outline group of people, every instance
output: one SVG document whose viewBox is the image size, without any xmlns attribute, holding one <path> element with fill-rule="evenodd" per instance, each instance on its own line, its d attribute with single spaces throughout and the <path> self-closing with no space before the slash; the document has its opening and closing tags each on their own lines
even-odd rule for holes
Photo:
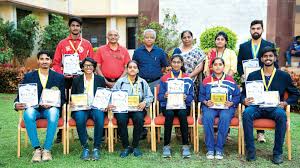
<svg viewBox="0 0 300 168">
<path fill-rule="evenodd" d="M 246 107 L 243 113 L 243 127 L 245 132 L 246 156 L 247 162 L 256 160 L 253 131 L 253 120 L 264 117 L 273 119 L 276 123 L 273 156 L 272 162 L 277 164 L 282 163 L 282 146 L 284 141 L 286 126 L 286 118 L 284 107 L 288 104 L 297 103 L 299 93 L 288 74 L 278 69 L 277 60 L 277 54 L 273 44 L 261 38 L 263 31 L 263 22 L 259 20 L 251 21 L 250 30 L 252 39 L 240 45 L 238 57 L 232 49 L 227 48 L 228 38 L 227 34 L 223 32 L 217 33 L 215 37 L 215 47 L 210 50 L 207 55 L 197 47 L 193 46 L 193 33 L 187 30 L 181 33 L 182 46 L 175 49 L 169 61 L 167 55 L 162 49 L 155 45 L 156 33 L 153 29 L 145 29 L 143 44 L 135 50 L 131 61 L 127 49 L 118 43 L 119 35 L 117 30 L 109 30 L 106 37 L 109 43 L 98 48 L 97 52 L 93 53 L 92 47 L 89 41 L 83 38 L 80 34 L 82 27 L 82 19 L 73 16 L 69 21 L 70 35 L 61 41 L 57 46 L 54 58 L 46 52 L 42 51 L 37 54 L 39 69 L 26 74 L 22 83 L 38 83 L 38 95 L 40 99 L 43 88 L 59 88 L 61 95 L 61 104 L 68 103 L 73 106 L 72 100 L 68 102 L 70 96 L 67 90 L 71 89 L 71 94 L 78 94 L 83 93 L 87 94 L 89 105 L 94 97 L 98 87 L 105 87 L 120 90 L 127 90 L 129 96 L 139 96 L 138 111 L 123 113 L 113 113 L 117 120 L 118 132 L 123 148 L 119 156 L 124 158 L 131 154 L 137 157 L 143 156 L 139 146 L 139 141 L 143 132 L 144 118 L 154 99 L 154 88 L 159 85 L 157 99 L 160 103 L 160 108 L 165 118 L 164 128 L 164 138 L 163 157 L 172 157 L 171 138 L 174 116 L 178 116 L 180 123 L 180 130 L 182 137 L 182 156 L 188 159 L 191 155 L 188 137 L 188 126 L 187 117 L 190 111 L 192 100 L 201 101 L 202 119 L 205 135 L 206 155 L 207 159 L 223 159 L 224 153 L 224 145 L 229 132 L 229 125 L 239 103 L 243 103 Z M 52 160 L 51 149 L 56 130 L 61 108 L 48 106 L 27 107 L 16 98 L 15 105 L 15 110 L 25 110 L 23 116 L 29 138 L 34 149 L 32 162 L 36 162 Z M 92 109 L 86 110 L 72 111 L 71 117 L 76 121 L 77 131 L 82 148 L 81 159 L 86 160 L 99 160 L 101 141 L 103 133 L 105 110 Z M 279 91 L 280 97 L 280 103 L 278 107 L 263 108 L 251 105 L 253 98 L 246 97 L 244 84 L 242 92 L 232 77 L 236 73 L 245 78 L 242 66 L 242 60 L 258 58 L 261 69 L 250 74 L 245 81 L 260 80 L 265 81 L 265 91 Z M 184 87 L 184 101 L 186 105 L 184 109 L 166 109 L 169 95 L 168 88 L 168 81 L 175 78 L 183 80 L 188 87 Z M 63 58 L 65 54 L 75 54 L 79 56 L 82 75 L 63 75 Z M 212 107 L 216 104 L 211 100 L 211 89 L 215 86 L 220 86 L 227 89 L 227 98 L 225 104 L 226 109 L 216 109 Z M 48 122 L 46 139 L 42 149 L 38 140 L 35 121 L 40 118 L 46 118 Z M 93 149 L 90 153 L 86 123 L 88 118 L 94 119 L 94 140 Z M 129 143 L 127 125 L 130 117 L 134 124 L 132 143 Z M 265 143 L 264 132 L 257 132 L 258 140 Z M 218 129 L 214 130 L 213 126 L 215 117 L 219 117 Z M 287 100 L 284 100 L 284 92 L 288 92 L 289 96 Z M 114 106 L 110 104 L 106 110 L 114 110 Z M 165 72 L 167 67 L 171 67 L 171 71 Z M 217 138 L 213 137 L 217 131 Z M 204 80 L 201 74 L 205 75 Z"/>
</svg>

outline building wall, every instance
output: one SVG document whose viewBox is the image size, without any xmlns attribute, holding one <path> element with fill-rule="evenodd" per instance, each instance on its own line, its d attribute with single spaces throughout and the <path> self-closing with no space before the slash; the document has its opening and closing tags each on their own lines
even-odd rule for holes
<svg viewBox="0 0 300 168">
<path fill-rule="evenodd" d="M 219 26 L 219 25 L 227 27 L 236 33 L 238 37 L 238 45 L 252 37 L 249 32 L 250 22 L 255 19 L 260 19 L 264 21 L 265 32 L 267 30 L 266 26 L 267 20 L 267 0 L 226 0 L 228 1 L 220 0 L 209 0 L 211 1 L 203 0 L 188 0 L 190 1 L 182 0 L 160 0 L 159 7 L 159 21 L 162 22 L 164 17 L 164 10 L 169 9 L 177 15 L 179 21 L 178 26 L 179 30 L 182 31 L 188 29 L 194 33 L 194 37 L 197 39 L 197 43 L 199 43 L 199 38 L 201 33 L 206 29 L 215 26 Z M 266 32 L 263 35 L 264 39 L 266 36 Z"/>
<path fill-rule="evenodd" d="M 294 36 L 300 35 L 300 0 L 297 0 L 296 3 L 296 9 L 295 24 L 295 29 Z"/>
<path fill-rule="evenodd" d="M 4 19 L 6 21 L 11 21 L 16 22 L 16 8 L 14 6 L 7 4 L 0 4 L 0 17 Z"/>
</svg>

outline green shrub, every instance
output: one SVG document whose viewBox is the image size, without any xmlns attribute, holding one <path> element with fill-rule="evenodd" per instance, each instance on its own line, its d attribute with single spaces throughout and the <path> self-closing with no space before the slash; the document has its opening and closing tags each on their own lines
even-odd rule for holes
<svg viewBox="0 0 300 168">
<path fill-rule="evenodd" d="M 16 93 L 18 88 L 18 85 L 22 79 L 24 74 L 24 69 L 10 68 L 0 67 L 0 80 L 1 78 L 0 87 L 0 93 Z"/>
<path fill-rule="evenodd" d="M 44 29 L 41 34 L 40 41 L 40 50 L 46 50 L 50 52 L 50 54 L 52 54 L 54 55 L 56 48 L 57 44 L 63 39 L 67 37 L 69 33 L 69 30 L 67 24 L 64 22 L 63 17 L 58 15 L 52 14 L 52 18 L 49 24 Z"/>
<path fill-rule="evenodd" d="M 207 49 L 216 47 L 215 46 L 215 37 L 218 32 L 223 31 L 227 34 L 228 37 L 227 48 L 234 50 L 235 50 L 237 41 L 237 37 L 236 33 L 235 33 L 229 29 L 225 27 L 219 26 L 215 27 L 213 27 L 205 30 L 200 36 L 200 48 L 204 50 Z"/>
</svg>

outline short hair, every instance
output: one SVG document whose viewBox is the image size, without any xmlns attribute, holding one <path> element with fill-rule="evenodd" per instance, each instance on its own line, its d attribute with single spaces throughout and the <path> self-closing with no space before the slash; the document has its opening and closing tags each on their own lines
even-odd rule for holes
<svg viewBox="0 0 300 168">
<path fill-rule="evenodd" d="M 221 31 L 217 33 L 215 37 L 215 41 L 219 36 L 223 36 L 227 43 L 228 41 L 228 37 L 226 33 L 222 31 Z"/>
<path fill-rule="evenodd" d="M 68 22 L 68 26 L 70 27 L 71 23 L 74 21 L 78 22 L 80 25 L 81 27 L 82 25 L 82 19 L 79 17 L 74 16 L 70 18 Z"/>
<path fill-rule="evenodd" d="M 53 59 L 53 55 L 51 55 L 48 51 L 44 50 L 40 51 L 37 53 L 37 59 L 39 59 L 41 55 L 45 54 L 46 55 L 49 57 L 51 58 L 49 59 Z"/>
<path fill-rule="evenodd" d="M 225 67 L 225 62 L 223 58 L 219 57 L 217 57 L 213 59 L 212 62 L 212 66 L 214 64 L 216 60 L 220 60 L 223 64 Z"/>
<path fill-rule="evenodd" d="M 156 40 L 156 34 L 155 30 L 151 29 L 146 29 L 145 31 L 144 29 L 143 35 L 145 38 L 146 33 L 150 32 L 150 34 L 151 32 Z"/>
<path fill-rule="evenodd" d="M 189 30 L 186 30 L 182 32 L 180 38 L 181 36 L 181 40 L 182 39 L 185 33 L 189 33 L 191 36 L 192 37 L 193 37 L 193 33 Z"/>
<path fill-rule="evenodd" d="M 83 69 L 84 63 L 87 62 L 87 61 L 92 63 L 94 68 L 94 72 L 97 66 L 97 63 L 94 59 L 90 57 L 87 57 L 83 59 L 80 64 L 80 68 Z"/>
<path fill-rule="evenodd" d="M 263 20 L 253 20 L 250 25 L 250 29 L 253 25 L 260 24 L 263 29 Z"/>
<path fill-rule="evenodd" d="M 265 53 L 269 52 L 273 52 L 273 53 L 277 58 L 278 54 L 277 56 L 277 50 L 275 48 L 268 46 L 267 46 L 263 48 L 262 51 L 262 57 Z"/>
<path fill-rule="evenodd" d="M 137 68 L 138 66 L 138 62 L 134 60 L 130 60 L 127 64 L 126 66 L 128 69 L 129 64 L 134 63 L 137 65 Z M 139 69 L 140 68 L 138 68 L 138 69 Z"/>
</svg>

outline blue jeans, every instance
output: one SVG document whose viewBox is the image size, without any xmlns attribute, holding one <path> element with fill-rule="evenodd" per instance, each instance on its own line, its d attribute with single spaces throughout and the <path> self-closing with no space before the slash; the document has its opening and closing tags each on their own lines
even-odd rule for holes
<svg viewBox="0 0 300 168">
<path fill-rule="evenodd" d="M 86 123 L 89 118 L 91 118 L 94 122 L 94 148 L 100 149 L 101 142 L 101 138 L 103 134 L 104 120 L 104 112 L 100 110 L 96 109 L 90 109 L 92 110 L 76 111 L 72 112 L 72 118 L 74 118 L 76 122 L 76 126 L 80 142 L 83 148 L 88 148 L 88 136 L 86 127 Z"/>
<path fill-rule="evenodd" d="M 202 106 L 202 110 L 203 112 L 202 117 L 202 121 L 205 133 L 205 141 L 206 147 L 208 151 L 215 151 L 223 153 L 224 144 L 225 144 L 231 120 L 234 116 L 235 112 L 236 109 L 231 107 L 232 108 L 226 109 L 213 109 L 209 108 L 206 106 Z M 216 117 L 219 117 L 218 128 L 217 140 L 215 142 L 214 135 L 214 121 Z"/>
<path fill-rule="evenodd" d="M 132 148 L 137 148 L 139 145 L 140 136 L 143 130 L 144 120 L 144 111 L 134 111 L 136 112 L 120 113 L 116 113 L 114 114 L 117 120 L 118 130 L 122 143 L 123 148 L 127 148 L 129 145 L 128 134 L 128 130 L 127 126 L 128 126 L 129 117 L 131 117 L 133 122 L 134 127 L 133 132 Z"/>
<path fill-rule="evenodd" d="M 253 133 L 253 121 L 256 119 L 262 118 L 266 118 L 274 120 L 276 124 L 275 129 L 275 138 L 274 142 L 273 155 L 280 155 L 284 152 L 282 152 L 282 148 L 284 141 L 286 130 L 286 125 L 287 119 L 285 111 L 281 107 L 271 108 L 260 108 L 257 106 L 248 106 L 243 113 L 243 124 L 244 134 L 246 146 L 247 153 L 251 155 L 251 154 L 255 153 L 255 149 Z"/>
<path fill-rule="evenodd" d="M 48 123 L 47 126 L 46 139 L 44 145 L 44 149 L 49 150 L 51 150 L 52 145 L 55 134 L 57 128 L 60 110 L 56 107 L 52 107 L 48 109 L 40 108 L 36 108 L 29 107 L 31 108 L 27 108 L 24 112 L 23 117 L 25 124 L 27 133 L 31 142 L 33 148 L 40 146 L 40 143 L 38 139 L 36 121 L 38 119 L 47 119 Z"/>
</svg>

